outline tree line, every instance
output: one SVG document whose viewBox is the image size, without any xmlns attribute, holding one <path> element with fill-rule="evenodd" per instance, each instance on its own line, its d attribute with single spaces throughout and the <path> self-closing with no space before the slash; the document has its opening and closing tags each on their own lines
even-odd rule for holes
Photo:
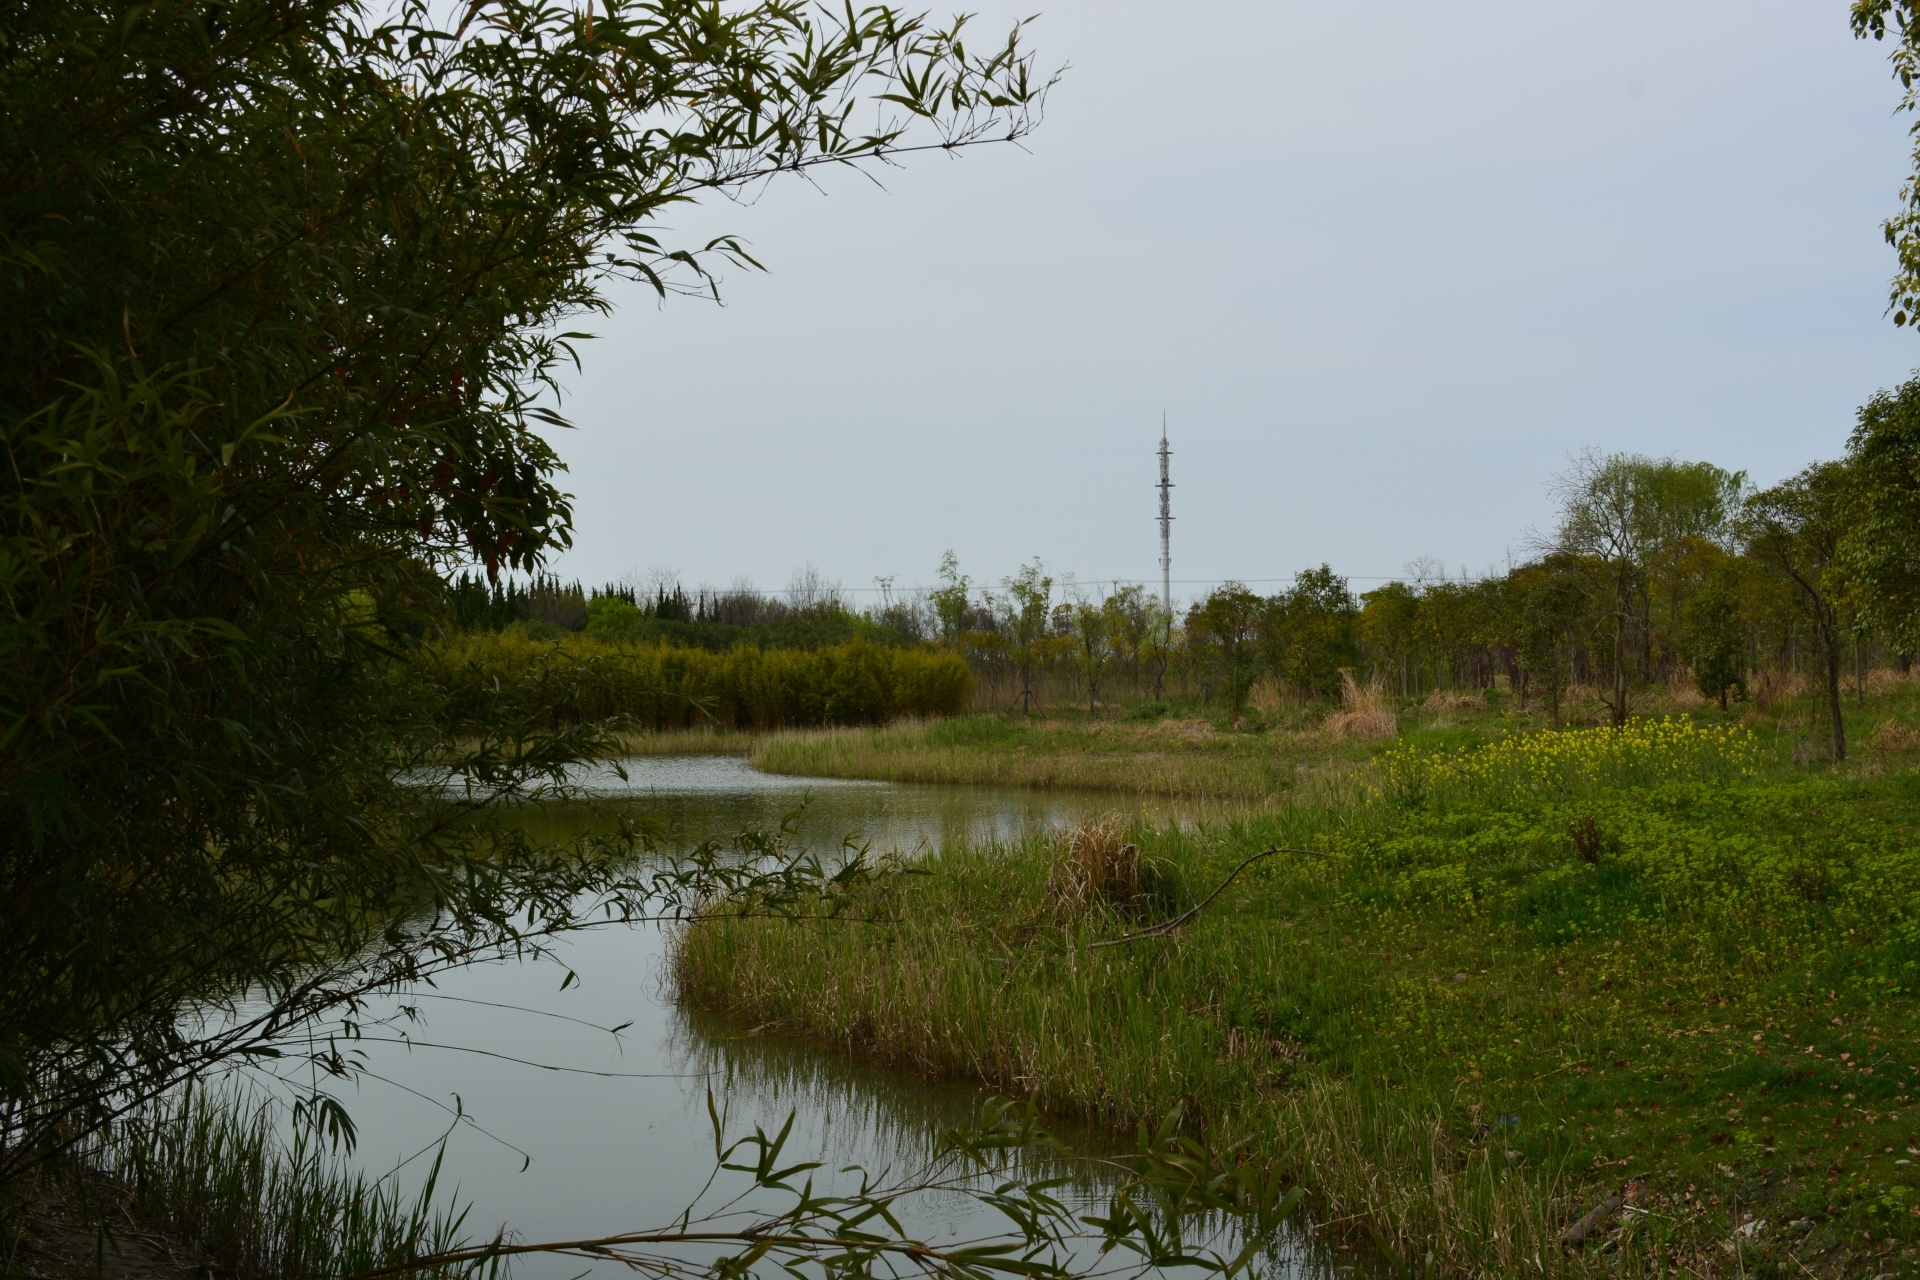
<svg viewBox="0 0 1920 1280">
<path fill-rule="evenodd" d="M 1057 583 L 1036 560 L 992 589 L 976 591 L 949 554 L 929 601 L 940 639 L 975 665 L 984 697 L 1030 709 L 1037 699 L 1098 705 L 1145 697 L 1195 697 L 1237 716 L 1262 683 L 1286 697 L 1308 701 L 1336 697 L 1349 677 L 1407 700 L 1439 690 L 1501 687 L 1558 720 L 1569 688 L 1589 688 L 1611 724 L 1624 724 L 1652 686 L 1686 681 L 1726 709 L 1762 678 L 1793 673 L 1813 679 L 1836 759 L 1847 754 L 1841 704 L 1846 676 L 1889 661 L 1906 670 L 1920 642 L 1920 382 L 1919 378 L 1874 396 L 1861 410 L 1844 458 L 1817 463 L 1767 489 L 1710 463 L 1588 451 L 1554 481 L 1555 527 L 1529 538 L 1521 564 L 1477 579 L 1422 573 L 1359 594 L 1326 564 L 1299 572 L 1288 589 L 1263 597 L 1239 582 L 1226 582 L 1183 610 L 1170 612 L 1136 584 L 1087 591 L 1069 578 Z"/>
</svg>

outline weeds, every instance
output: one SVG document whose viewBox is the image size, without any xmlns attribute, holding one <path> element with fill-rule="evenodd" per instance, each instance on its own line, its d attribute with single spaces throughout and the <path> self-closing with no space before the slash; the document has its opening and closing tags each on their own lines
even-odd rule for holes
<svg viewBox="0 0 1920 1280">
<path fill-rule="evenodd" d="M 1376 679 L 1361 687 L 1350 670 L 1342 670 L 1341 707 L 1327 718 L 1326 728 L 1335 739 L 1381 739 L 1395 737 L 1399 731 L 1398 719 L 1389 706 L 1381 684 Z"/>
</svg>

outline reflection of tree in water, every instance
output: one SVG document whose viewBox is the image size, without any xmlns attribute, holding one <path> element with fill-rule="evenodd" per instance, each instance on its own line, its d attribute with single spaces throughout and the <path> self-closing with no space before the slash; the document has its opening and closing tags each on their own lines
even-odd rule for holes
<svg viewBox="0 0 1920 1280">
<path fill-rule="evenodd" d="M 975 1123 L 990 1092 L 974 1086 L 929 1080 L 866 1062 L 817 1043 L 769 1032 L 712 1013 L 676 1005 L 664 1054 L 677 1072 L 710 1073 L 702 1084 L 689 1086 L 689 1108 L 704 1107 L 701 1089 L 710 1088 L 730 1138 L 750 1132 L 755 1123 L 774 1133 L 792 1113 L 797 1116 L 790 1146 L 794 1159 L 819 1160 L 822 1177 L 852 1164 L 902 1175 L 931 1159 L 943 1132 Z M 1344 1261 L 1311 1234 L 1302 1218 L 1283 1227 L 1269 1242 L 1258 1270 L 1262 1275 L 1316 1280 L 1320 1277 L 1370 1275 L 1376 1271 L 1349 1253 Z M 977 1234 L 989 1225 L 990 1213 L 969 1197 L 948 1193 L 926 1196 L 907 1211 L 923 1224 L 941 1224 L 951 1236 Z M 1031 1177 L 1093 1172 L 1089 1183 L 1076 1193 L 1063 1188 L 1061 1198 L 1080 1211 L 1104 1211 L 1111 1180 L 1099 1177 L 1099 1164 L 1035 1161 L 1024 1170 Z M 1047 1127 L 1078 1154 L 1098 1159 L 1124 1156 L 1129 1145 L 1083 1124 L 1050 1120 Z M 1237 1248 L 1236 1228 L 1222 1222 L 1207 1243 L 1229 1254 Z"/>
</svg>

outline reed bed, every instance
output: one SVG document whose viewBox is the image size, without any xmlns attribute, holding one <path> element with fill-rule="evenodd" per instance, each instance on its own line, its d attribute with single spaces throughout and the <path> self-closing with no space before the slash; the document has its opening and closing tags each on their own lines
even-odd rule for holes
<svg viewBox="0 0 1920 1280">
<path fill-rule="evenodd" d="M 859 640 L 804 650 L 766 650 L 745 646 L 722 652 L 654 644 L 628 644 L 575 635 L 559 641 L 536 640 L 514 632 L 460 634 L 423 658 L 452 695 L 452 715 L 481 722 L 502 709 L 560 724 L 624 719 L 645 730 L 698 729 L 734 731 L 797 725 L 880 724 L 903 718 L 953 715 L 966 708 L 973 694 L 973 677 L 962 659 L 933 647 L 886 647 Z"/>
</svg>

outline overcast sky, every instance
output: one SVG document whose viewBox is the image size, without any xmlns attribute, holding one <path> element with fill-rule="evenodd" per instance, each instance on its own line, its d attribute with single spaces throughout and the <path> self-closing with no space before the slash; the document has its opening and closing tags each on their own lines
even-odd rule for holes
<svg viewBox="0 0 1920 1280">
<path fill-rule="evenodd" d="M 1883 317 L 1893 258 L 1878 225 L 1895 207 L 1909 150 L 1884 47 L 1851 39 L 1845 4 L 1122 4 L 1050 4 L 1029 30 L 1044 62 L 1071 65 L 1029 144 L 916 160 L 875 184 L 850 173 L 774 187 L 755 203 L 678 214 L 672 226 L 689 240 L 738 231 L 770 270 L 727 274 L 724 306 L 623 292 L 571 385 L 560 447 L 577 501 L 577 547 L 555 566 L 592 584 L 666 565 L 691 585 L 747 577 L 772 590 L 808 561 L 853 589 L 928 583 L 947 548 L 977 580 L 995 580 L 1036 555 L 1055 573 L 1158 582 L 1154 451 L 1164 409 L 1174 452 L 1176 596 L 1229 576 L 1263 586 L 1325 561 L 1364 589 L 1422 555 L 1477 573 L 1522 552 L 1527 529 L 1552 522 L 1547 482 L 1583 446 L 1708 460 L 1768 483 L 1842 449 L 1857 405 L 1920 365 L 1918 340 Z M 985 4 L 976 22 L 996 31 L 1032 9 Z"/>
</svg>

